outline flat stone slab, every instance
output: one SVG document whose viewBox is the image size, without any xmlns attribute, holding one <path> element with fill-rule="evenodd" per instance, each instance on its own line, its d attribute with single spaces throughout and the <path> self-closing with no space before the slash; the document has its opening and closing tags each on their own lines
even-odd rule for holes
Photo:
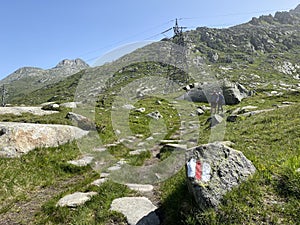
<svg viewBox="0 0 300 225">
<path fill-rule="evenodd" d="M 122 198 L 114 199 L 111 205 L 111 210 L 116 211 L 121 213 L 127 218 L 128 224 L 133 225 L 139 224 L 142 225 L 150 224 L 153 225 L 159 225 L 160 223 L 159 219 L 155 212 L 153 212 L 157 209 L 148 198 L 144 197 L 126 197 Z"/>
<path fill-rule="evenodd" d="M 112 171 L 120 170 L 122 167 L 122 165 L 126 164 L 126 163 L 125 159 L 120 159 L 118 162 L 106 169 L 108 170 L 105 172 L 109 172 L 108 173 Z"/>
<path fill-rule="evenodd" d="M 245 106 L 240 109 L 243 110 L 248 110 L 257 109 L 258 107 L 257 106 L 253 106 L 249 105 L 250 106 Z"/>
<path fill-rule="evenodd" d="M 187 145 L 181 144 L 173 144 L 170 143 L 165 145 L 167 147 L 169 147 L 181 150 L 186 150 L 187 149 Z"/>
<path fill-rule="evenodd" d="M 272 108 L 270 109 L 265 109 L 261 110 L 251 111 L 243 114 L 241 115 L 247 117 L 250 116 L 255 115 L 261 113 L 267 112 L 275 110 L 276 109 Z"/>
<path fill-rule="evenodd" d="M 138 155 L 142 153 L 142 152 L 146 152 L 148 150 L 146 149 L 140 149 L 132 151 L 131 152 L 130 150 L 129 155 Z"/>
<path fill-rule="evenodd" d="M 125 185 L 129 188 L 129 189 L 141 192 L 149 192 L 153 191 L 154 188 L 153 185 L 145 184 L 131 184 L 129 183 Z"/>
<path fill-rule="evenodd" d="M 114 171 L 122 169 L 121 168 L 121 166 L 119 165 L 116 165 L 112 166 L 106 169 L 109 171 Z"/>
<path fill-rule="evenodd" d="M 58 113 L 58 111 L 50 110 L 43 110 L 42 107 L 0 107 L 0 113 L 1 115 L 6 114 L 21 115 L 24 113 L 29 113 L 31 114 L 40 116 L 54 114 L 54 113 Z"/>
<path fill-rule="evenodd" d="M 69 163 L 76 166 L 83 167 L 88 165 L 91 164 L 94 158 L 95 157 L 89 156 L 84 156 L 83 158 L 76 160 L 72 160 L 67 162 Z"/>
<path fill-rule="evenodd" d="M 92 196 L 94 196 L 98 194 L 97 192 L 90 192 L 86 193 L 80 192 L 75 192 L 75 193 L 68 195 L 67 195 L 59 200 L 56 206 L 64 207 L 65 206 L 74 208 L 75 207 L 82 205 L 86 202 L 90 200 Z"/>
<path fill-rule="evenodd" d="M 100 174 L 100 178 L 108 178 L 110 174 L 108 173 L 103 172 L 103 173 Z"/>
<path fill-rule="evenodd" d="M 168 143 L 173 144 L 171 143 L 176 144 L 177 144 L 182 140 L 160 140 L 160 143 L 163 144 L 170 144 Z"/>
<path fill-rule="evenodd" d="M 107 178 L 102 178 L 98 179 L 92 182 L 91 185 L 94 185 L 99 187 L 100 186 L 109 179 Z"/>
</svg>

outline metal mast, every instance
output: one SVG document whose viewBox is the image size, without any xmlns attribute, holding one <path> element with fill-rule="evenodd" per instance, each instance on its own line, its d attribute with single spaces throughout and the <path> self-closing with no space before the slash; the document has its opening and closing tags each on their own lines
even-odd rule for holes
<svg viewBox="0 0 300 225">
<path fill-rule="evenodd" d="M 184 39 L 183 30 L 187 28 L 188 27 L 182 27 L 178 25 L 178 21 L 176 18 L 175 22 L 175 26 L 173 28 L 174 34 L 172 40 L 174 44 L 171 48 L 170 53 L 171 58 L 175 67 L 170 68 L 169 73 L 169 79 L 174 80 L 177 82 L 182 82 L 186 84 L 188 81 L 187 67 L 186 48 L 186 44 Z"/>
</svg>

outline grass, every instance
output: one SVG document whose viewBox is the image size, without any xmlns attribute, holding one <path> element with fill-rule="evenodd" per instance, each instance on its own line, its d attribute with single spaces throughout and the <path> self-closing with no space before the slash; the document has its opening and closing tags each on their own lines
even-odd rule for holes
<svg viewBox="0 0 300 225">
<path fill-rule="evenodd" d="M 297 224 L 300 206 L 299 199 L 299 172 L 295 172 L 300 166 L 300 131 L 299 127 L 300 119 L 299 92 L 288 92 L 281 96 L 268 97 L 262 92 L 258 92 L 256 96 L 244 100 L 237 106 L 226 106 L 226 110 L 231 111 L 239 107 L 250 105 L 256 106 L 260 109 L 275 108 L 274 105 L 279 105 L 284 101 L 290 101 L 298 104 L 253 116 L 244 118 L 234 123 L 226 123 L 226 133 L 224 139 L 235 143 L 234 148 L 243 152 L 254 164 L 258 172 L 250 179 L 226 195 L 217 211 L 210 209 L 204 212 L 199 211 L 188 191 L 185 181 L 185 172 L 184 168 L 160 185 L 160 202 L 164 220 L 162 224 L 191 224 Z M 4 214 L 12 210 L 17 203 L 31 200 L 31 193 L 54 188 L 53 196 L 42 204 L 42 208 L 34 217 L 33 224 L 125 224 L 125 217 L 109 210 L 113 199 L 124 196 L 135 196 L 139 194 L 129 190 L 126 186 L 109 181 L 98 187 L 90 186 L 91 181 L 99 177 L 89 166 L 80 168 L 67 164 L 68 160 L 77 158 L 82 154 L 75 142 L 55 148 L 45 148 L 37 149 L 19 158 L 13 159 L 0 159 L 0 184 L 0 213 Z M 96 127 L 103 145 L 115 143 L 124 136 L 122 128 L 127 126 L 133 136 L 142 139 L 138 142 L 145 142 L 155 132 L 163 133 L 162 139 L 172 138 L 177 131 L 182 121 L 190 119 L 190 109 L 200 105 L 189 103 L 190 108 L 183 104 L 176 108 L 166 96 L 145 97 L 133 103 L 136 108 L 145 108 L 145 112 L 139 112 L 133 109 L 128 112 L 128 121 L 123 122 L 124 114 L 113 113 L 114 125 L 112 121 L 112 104 L 120 97 L 116 94 L 125 82 L 131 83 L 131 79 L 121 82 L 100 96 L 95 111 Z M 5 115 L 0 120 L 5 121 L 70 124 L 65 116 L 69 109 L 63 109 L 57 114 L 40 117 L 25 113 L 21 116 Z M 99 194 L 84 205 L 75 209 L 70 209 L 65 207 L 59 208 L 55 206 L 59 198 L 76 191 L 95 191 Z M 108 147 L 109 153 L 118 159 L 125 158 L 130 165 L 137 166 L 142 165 L 147 159 L 151 158 L 151 153 L 147 151 L 138 156 L 130 156 L 130 151 L 136 148 L 124 143 L 119 143 L 115 146 Z M 198 144 L 208 143 L 210 130 L 206 122 L 210 115 L 206 114 L 191 118 L 199 122 Z M 164 118 L 160 121 L 153 121 L 146 115 L 154 111 L 159 111 Z M 170 154 L 169 149 L 162 149 L 161 160 L 165 160 Z M 78 182 L 60 189 L 60 185 L 65 184 L 70 180 L 79 178 Z M 119 102 L 126 103 L 126 99 L 120 98 Z M 178 112 L 185 112 L 185 116 L 179 116 Z M 86 136 L 85 142 L 89 144 L 90 140 Z M 121 134 L 117 135 L 116 129 L 120 130 Z M 94 143 L 87 146 L 92 148 Z"/>
<path fill-rule="evenodd" d="M 299 137 L 300 107 L 298 103 L 287 107 L 245 118 L 234 123 L 227 123 L 225 139 L 235 143 L 235 149 L 242 151 L 254 164 L 258 172 L 249 180 L 226 195 L 218 211 L 210 209 L 204 212 L 198 210 L 187 189 L 184 169 L 161 184 L 161 207 L 164 219 L 163 224 L 289 224 L 296 224 L 299 213 L 299 173 L 295 170 L 300 167 L 300 141 Z M 80 168 L 67 164 L 66 161 L 79 157 L 80 153 L 75 143 L 70 143 L 57 148 L 42 148 L 16 159 L 1 159 L 0 168 L 2 172 L 0 178 L 2 185 L 0 189 L 1 197 L 0 202 L 2 206 L 0 213 L 8 212 L 16 202 L 29 200 L 31 192 L 35 191 L 37 187 L 47 188 L 53 186 L 58 186 L 63 181 L 79 175 L 83 177 L 82 181 L 56 193 L 52 198 L 43 205 L 42 210 L 35 217 L 35 223 L 42 224 L 125 224 L 125 218 L 119 214 L 109 210 L 111 202 L 115 198 L 123 196 L 133 196 L 137 194 L 129 190 L 124 186 L 110 181 L 99 187 L 90 187 L 89 182 L 96 178 L 97 174 L 89 167 Z M 179 127 L 179 119 L 176 115 L 176 110 L 169 106 L 169 102 L 159 98 L 162 104 L 156 105 L 157 98 L 146 98 L 136 103 L 136 108 L 145 107 L 147 112 L 143 113 L 132 111 L 129 116 L 131 129 L 134 134 L 142 134 L 141 137 L 145 138 L 149 136 L 149 119 L 144 115 L 154 110 L 159 110 L 166 119 L 167 136 L 172 134 Z M 247 105 L 254 105 L 261 109 L 271 107 L 284 101 L 299 103 L 298 93 L 287 93 L 279 97 L 269 97 L 261 94 L 245 100 L 238 106 L 226 106 L 226 110 L 230 110 Z M 100 193 L 89 202 L 82 206 L 72 210 L 65 207 L 58 209 L 55 205 L 59 198 L 76 191 L 92 191 Z M 109 148 L 109 152 L 117 158 L 125 158 L 132 165 L 142 165 L 150 156 L 148 151 L 138 156 L 128 156 L 131 149 L 120 144 Z M 101 118 L 96 119 L 99 127 L 106 127 L 99 133 L 102 138 L 108 138 L 104 143 L 111 143 L 117 140 L 116 136 L 110 137 L 114 132 L 110 123 L 110 114 L 98 106 L 97 111 Z M 208 127 L 205 122 L 210 115 L 206 114 L 198 117 L 200 125 L 199 143 L 207 143 L 210 133 Z M 23 120 L 45 122 L 47 117 L 32 117 L 23 114 Z M 52 122 L 54 123 L 60 121 L 66 111 L 61 111 Z M 169 152 L 162 152 L 162 161 L 168 156 Z M 17 120 L 22 118 L 11 116 L 11 120 Z"/>
<path fill-rule="evenodd" d="M 44 203 L 42 209 L 38 214 L 34 216 L 34 221 L 30 221 L 33 224 L 104 224 L 115 223 L 120 224 L 125 223 L 124 217 L 117 213 L 110 211 L 110 205 L 113 199 L 124 196 L 133 196 L 138 194 L 129 190 L 126 186 L 109 182 L 98 188 L 90 186 L 89 183 L 97 178 L 97 173 L 93 171 L 90 167 L 79 168 L 66 162 L 69 160 L 78 158 L 81 154 L 75 142 L 55 148 L 47 148 L 35 149 L 28 154 L 16 159 L 0 159 L 1 164 L 0 168 L 2 172 L 0 178 L 2 185 L 0 189 L 1 196 L 0 203 L 2 206 L 0 212 L 4 214 L 14 210 L 14 205 L 18 202 L 26 202 L 32 201 L 32 195 L 38 191 L 51 189 L 55 187 L 59 187 L 64 183 L 79 176 L 82 180 L 54 192 L 52 198 Z M 176 111 L 170 107 L 169 102 L 159 98 L 145 98 L 135 103 L 136 108 L 145 107 L 146 111 L 142 113 L 132 110 L 129 115 L 130 127 L 134 135 L 138 135 L 145 140 L 153 131 L 156 125 L 166 127 L 166 135 L 170 135 L 178 126 L 179 121 Z M 111 122 L 111 112 L 104 109 L 110 108 L 114 100 L 113 95 L 109 92 L 103 109 L 100 105 L 96 108 L 96 126 L 100 137 L 103 143 L 113 143 L 118 140 Z M 10 115 L 4 115 L 1 119 L 2 121 L 29 122 L 37 123 L 72 124 L 65 117 L 69 109 L 61 109 L 59 113 L 47 116 L 36 116 L 29 114 L 24 114 L 20 116 Z M 59 209 L 55 205 L 59 199 L 67 194 L 77 191 L 88 191 L 90 190 L 96 191 L 100 193 L 84 206 L 71 210 L 65 207 Z M 139 155 L 130 156 L 128 152 L 132 150 L 123 144 L 119 144 L 108 148 L 108 152 L 117 158 L 125 158 L 131 165 L 135 166 L 142 165 L 146 159 L 150 159 L 151 153 L 147 151 Z M 147 113 L 157 110 L 163 115 L 165 124 L 157 124 L 149 119 Z M 89 136 L 83 142 L 89 142 Z M 122 115 L 118 120 L 122 121 Z M 29 220 L 22 218 L 25 222 Z M 155 103 L 160 100 L 160 104 Z M 149 125 L 152 126 L 149 130 Z"/>
<path fill-rule="evenodd" d="M 164 224 L 277 224 L 299 224 L 298 218 L 300 205 L 299 198 L 299 172 L 295 172 L 300 165 L 300 131 L 299 127 L 300 117 L 300 105 L 298 104 L 246 118 L 235 123 L 227 123 L 225 139 L 235 143 L 235 149 L 242 151 L 254 164 L 257 169 L 256 174 L 250 179 L 229 193 L 224 197 L 223 202 L 218 211 L 210 209 L 204 212 L 199 211 L 186 195 L 188 191 L 184 183 L 185 173 L 178 174 L 165 183 L 162 187 L 162 191 L 167 197 L 162 199 L 162 205 L 172 213 L 172 209 L 178 213 L 173 213 L 171 217 L 167 217 Z M 299 102 L 298 96 L 290 93 L 288 93 L 282 97 L 271 97 L 259 98 L 265 100 L 266 107 L 275 103 L 288 100 L 295 102 Z M 253 104 L 258 100 L 255 98 L 249 98 L 243 104 Z M 179 199 L 177 205 L 169 201 L 168 197 L 175 195 L 174 199 Z M 178 180 L 182 181 L 178 185 Z"/>
<path fill-rule="evenodd" d="M 77 174 L 82 174 L 86 172 L 86 169 L 71 168 L 67 162 L 68 161 L 78 156 L 79 151 L 74 142 L 60 146 L 59 148 L 41 148 L 30 152 L 30 153 L 19 158 L 10 159 L 2 158 L 0 160 L 0 168 L 1 172 L 0 177 L 1 182 L 0 193 L 0 203 L 2 206 L 21 197 L 22 198 L 26 198 L 26 192 L 34 190 L 37 187 L 47 187 L 54 184 L 60 180 L 69 178 Z"/>
<path fill-rule="evenodd" d="M 263 93 L 275 90 L 273 85 L 282 82 L 296 84 L 292 77 L 278 73 L 274 67 L 285 60 L 298 64 L 298 47 L 296 41 L 290 50 L 285 50 L 284 46 L 276 42 L 279 48 L 270 54 L 248 52 L 238 37 L 239 27 L 231 29 L 228 34 L 232 41 L 221 42 L 223 30 L 203 28 L 188 33 L 199 51 L 193 54 L 203 58 L 214 52 L 219 54 L 219 62 L 209 64 L 205 69 L 209 68 L 208 73 L 247 85 L 255 82 L 256 96 L 243 100 L 238 106 L 226 106 L 226 110 L 232 111 L 238 107 L 250 105 L 256 106 L 260 109 L 273 108 L 287 100 L 297 104 L 252 116 L 243 118 L 234 123 L 226 123 L 226 131 L 224 139 L 235 143 L 234 148 L 243 152 L 254 164 L 258 171 L 254 176 L 226 195 L 217 211 L 210 209 L 204 212 L 198 210 L 187 188 L 184 168 L 167 180 L 159 184 L 160 202 L 164 225 L 229 224 L 299 224 L 300 206 L 299 195 L 300 184 L 299 173 L 295 171 L 300 167 L 300 119 L 299 92 L 284 93 L 284 95 L 268 97 Z M 89 152 L 100 143 L 94 143 L 90 136 L 83 139 L 85 149 L 79 149 L 75 142 L 69 143 L 56 148 L 41 148 L 33 150 L 29 154 L 13 159 L 0 159 L 0 212 L 2 216 L 31 201 L 37 195 L 37 201 L 42 200 L 40 209 L 28 220 L 27 215 L 21 215 L 24 224 L 103 224 L 107 225 L 125 224 L 126 220 L 121 214 L 110 211 L 110 205 L 113 199 L 124 196 L 135 196 L 139 194 L 129 190 L 126 186 L 109 181 L 98 187 L 89 184 L 100 176 L 89 166 L 81 168 L 68 164 L 67 161 L 80 157 L 83 150 Z M 104 93 L 100 94 L 95 111 L 95 123 L 102 145 L 116 143 L 117 145 L 108 148 L 108 152 L 115 157 L 106 157 L 111 161 L 123 158 L 131 165 L 136 166 L 142 165 L 151 157 L 150 150 L 136 156 L 130 156 L 130 151 L 137 148 L 127 143 L 117 143 L 122 138 L 129 134 L 122 129 L 127 128 L 132 136 L 140 138 L 139 142 L 148 143 L 147 139 L 155 132 L 162 133 L 159 139 L 173 139 L 182 121 L 198 120 L 200 126 L 198 134 L 187 138 L 192 138 L 203 144 L 209 141 L 211 130 L 206 122 L 210 115 L 208 113 L 191 118 L 191 110 L 200 104 L 181 104 L 175 109 L 171 101 L 173 96 L 144 97 L 133 103 L 136 108 L 145 108 L 145 112 L 128 111 L 128 121 L 123 122 L 124 116 L 119 109 L 112 110 L 113 104 L 117 101 L 125 104 L 127 99 L 120 94 L 123 88 L 146 76 L 165 77 L 168 73 L 168 66 L 157 63 L 149 62 L 130 65 L 117 72 L 108 82 L 108 86 Z M 28 94 L 28 89 L 22 95 L 13 95 L 11 88 L 9 103 L 18 104 L 36 105 L 46 102 L 53 101 L 58 102 L 73 101 L 77 85 L 84 75 L 101 75 L 94 69 L 80 72 L 61 81 Z M 47 116 L 34 116 L 26 113 L 21 116 L 1 115 L 0 121 L 6 121 L 61 124 L 72 125 L 65 117 L 69 109 L 62 109 L 59 113 Z M 59 198 L 76 191 L 95 191 L 99 194 L 82 206 L 72 209 L 65 207 L 59 208 L 55 206 Z M 164 118 L 158 121 L 151 120 L 147 114 L 158 110 Z M 161 160 L 168 158 L 172 150 L 164 148 L 161 152 Z M 208 31 L 215 39 L 201 40 Z M 145 49 L 149 55 L 155 53 L 155 47 Z M 23 86 L 27 79 L 16 83 L 16 89 Z M 142 61 L 137 50 L 132 56 Z M 242 39 L 251 38 L 251 34 L 244 33 Z M 283 34 L 282 39 L 291 38 L 289 34 Z M 225 62 L 228 56 L 232 59 L 232 63 Z M 177 73 L 177 78 L 182 78 L 183 73 Z M 220 66 L 233 69 L 224 71 Z M 231 44 L 240 45 L 236 50 Z M 30 213 L 24 206 L 24 212 Z M 254 78 L 251 74 L 260 75 Z M 156 88 L 162 87 L 157 83 Z"/>
<path fill-rule="evenodd" d="M 75 92 L 79 81 L 85 72 L 85 70 L 83 70 L 71 76 L 70 76 L 63 80 L 57 82 L 53 84 L 50 84 L 42 88 L 41 88 L 29 93 L 22 93 L 17 95 L 13 95 L 12 97 L 8 99 L 8 103 L 13 104 L 22 105 L 20 104 L 31 105 L 37 105 L 46 102 L 50 102 L 54 101 L 59 102 L 73 101 Z M 20 91 L 23 87 L 23 85 L 20 85 L 21 88 L 15 88 Z"/>
<path fill-rule="evenodd" d="M 85 224 L 126 224 L 126 218 L 121 214 L 110 210 L 110 204 L 114 199 L 126 196 L 134 196 L 134 193 L 125 186 L 108 181 L 100 186 L 101 187 L 90 186 L 82 190 L 84 192 L 90 191 L 94 191 L 98 193 L 98 195 L 94 196 L 91 200 L 84 205 L 71 210 L 66 207 L 59 207 L 59 208 L 55 206 L 59 198 L 64 196 L 62 194 L 53 199 L 43 206 L 43 213 L 39 215 L 39 219 L 36 221 L 40 224 L 72 224 L 76 225 Z M 63 193 L 64 195 L 67 193 Z"/>
<path fill-rule="evenodd" d="M 40 116 L 31 114 L 32 113 L 22 113 L 22 115 L 5 114 L 0 116 L 0 121 L 5 122 L 11 122 L 30 123 L 50 124 L 53 124 L 72 125 L 72 122 L 66 118 L 67 113 L 73 110 L 66 108 L 64 108 L 63 107 L 59 109 L 58 113 L 56 113 L 49 115 Z"/>
</svg>

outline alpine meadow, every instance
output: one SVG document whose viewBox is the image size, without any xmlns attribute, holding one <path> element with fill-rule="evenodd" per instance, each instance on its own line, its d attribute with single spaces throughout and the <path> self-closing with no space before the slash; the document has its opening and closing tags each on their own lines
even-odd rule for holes
<svg viewBox="0 0 300 225">
<path fill-rule="evenodd" d="M 0 224 L 72 224 L 76 225 L 91 224 L 115 225 L 128 224 L 194 225 L 205 224 L 300 224 L 300 4 L 295 9 L 255 18 L 246 23 L 222 29 L 203 27 L 185 31 L 176 19 L 173 37 L 149 44 L 104 65 L 92 67 L 80 59 L 65 59 L 49 70 L 32 67 L 21 68 L 0 81 L 3 88 L 0 116 Z M 213 91 L 222 93 L 224 98 L 223 109 L 214 108 Z"/>
</svg>

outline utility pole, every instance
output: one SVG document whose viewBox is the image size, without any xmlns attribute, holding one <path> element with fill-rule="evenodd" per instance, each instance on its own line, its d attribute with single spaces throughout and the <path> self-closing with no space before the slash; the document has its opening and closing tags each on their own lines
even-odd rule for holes
<svg viewBox="0 0 300 225">
<path fill-rule="evenodd" d="M 183 34 L 183 29 L 185 29 L 188 27 L 179 27 L 177 17 L 175 21 L 175 26 L 173 27 L 174 35 L 173 40 L 174 38 L 175 43 L 181 46 L 185 46 L 185 44 Z"/>
<path fill-rule="evenodd" d="M 175 26 L 173 28 L 174 34 L 172 40 L 174 44 L 171 48 L 170 53 L 171 58 L 173 62 L 174 67 L 170 68 L 169 66 L 169 71 L 168 75 L 170 80 L 180 81 L 184 83 L 185 85 L 188 81 L 187 66 L 186 48 L 186 44 L 184 39 L 183 30 L 187 28 L 188 27 L 183 27 L 178 25 L 178 21 L 176 18 L 175 22 Z"/>
</svg>

